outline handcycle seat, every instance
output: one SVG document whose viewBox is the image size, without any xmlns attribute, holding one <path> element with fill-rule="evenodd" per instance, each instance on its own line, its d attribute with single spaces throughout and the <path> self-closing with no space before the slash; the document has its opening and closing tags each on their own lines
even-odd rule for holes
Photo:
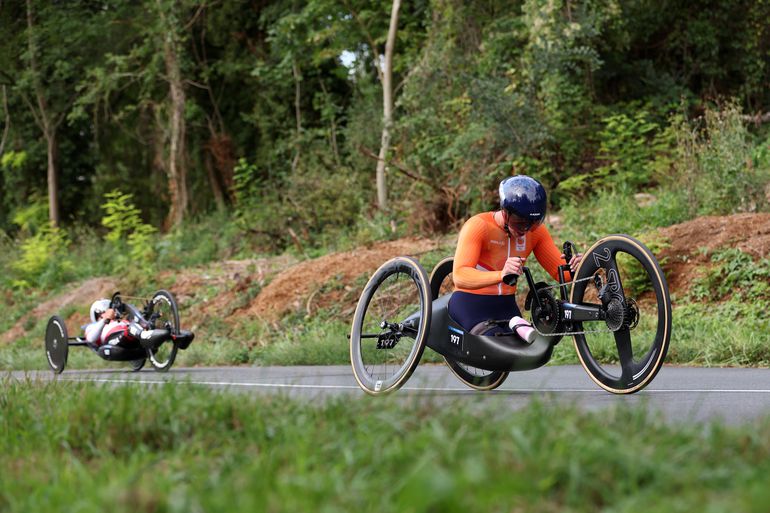
<svg viewBox="0 0 770 513">
<path fill-rule="evenodd" d="M 111 361 L 130 361 L 144 358 L 146 355 L 145 349 L 138 344 L 134 343 L 129 347 L 111 344 L 105 344 L 99 347 L 96 351 L 101 358 Z"/>
<path fill-rule="evenodd" d="M 539 335 L 531 345 L 513 334 L 482 335 L 467 331 L 449 315 L 448 308 L 451 293 L 440 297 L 433 301 L 430 331 L 427 340 L 427 345 L 441 354 L 466 364 L 483 369 L 497 371 L 513 371 L 533 369 L 542 366 L 550 359 L 554 345 L 554 338 Z"/>
</svg>

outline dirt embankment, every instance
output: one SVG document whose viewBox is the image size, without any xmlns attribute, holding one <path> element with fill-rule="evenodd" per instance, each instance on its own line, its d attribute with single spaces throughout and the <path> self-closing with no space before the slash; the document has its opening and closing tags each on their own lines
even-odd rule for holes
<svg viewBox="0 0 770 513">
<path fill-rule="evenodd" d="M 26 331 L 25 326 L 29 318 L 33 320 L 51 316 L 73 306 L 77 309 L 65 320 L 70 325 L 78 317 L 83 322 L 87 322 L 87 314 L 83 315 L 83 308 L 87 312 L 90 305 L 95 299 L 109 297 L 113 294 L 117 286 L 116 279 L 99 277 L 87 280 L 66 293 L 59 295 L 41 303 L 0 337 L 0 343 L 9 343 L 23 335 Z"/>
<path fill-rule="evenodd" d="M 316 308 L 328 307 L 338 301 L 347 292 L 353 292 L 348 284 L 363 274 L 370 275 L 388 259 L 402 255 L 415 255 L 436 249 L 440 246 L 439 241 L 421 238 L 408 238 L 393 241 L 378 243 L 371 246 L 346 252 L 327 255 L 316 259 L 303 262 L 284 271 L 277 276 L 261 292 L 248 310 L 248 314 L 255 315 L 269 321 L 275 321 L 288 312 L 304 309 L 309 312 Z M 332 279 L 344 284 L 341 290 L 328 291 L 322 294 L 317 293 Z"/>
<path fill-rule="evenodd" d="M 255 316 L 273 323 L 289 312 L 310 312 L 339 304 L 341 313 L 352 312 L 361 289 L 355 282 L 363 276 L 370 276 L 384 261 L 399 255 L 417 255 L 448 245 L 448 239 L 405 238 L 376 244 L 301 262 L 290 256 L 213 263 L 202 267 L 161 273 L 157 282 L 173 291 L 181 305 L 189 309 L 183 320 L 185 327 L 193 330 L 204 329 L 212 319 L 219 319 L 229 324 L 237 324 L 246 318 Z M 658 259 L 662 261 L 671 292 L 679 294 L 686 293 L 694 281 L 711 266 L 710 255 L 718 250 L 737 248 L 757 258 L 770 258 L 770 214 L 739 214 L 725 217 L 708 216 L 657 230 L 651 238 L 664 243 L 665 247 L 656 251 Z M 40 319 L 68 309 L 73 310 L 66 320 L 73 330 L 87 321 L 88 306 L 96 298 L 110 296 L 119 286 L 118 280 L 111 278 L 93 278 L 73 287 L 69 292 L 52 298 L 39 305 L 8 331 L 0 336 L 0 343 L 8 343 L 22 335 L 30 320 Z"/>
<path fill-rule="evenodd" d="M 770 214 L 750 214 L 746 213 L 727 216 L 707 216 L 657 230 L 653 237 L 668 245 L 655 255 L 664 262 L 663 266 L 671 292 L 680 294 L 687 292 L 695 280 L 702 275 L 712 266 L 711 256 L 715 251 L 736 248 L 756 258 L 770 258 Z"/>
<path fill-rule="evenodd" d="M 440 247 L 440 241 L 422 238 L 407 238 L 398 240 L 378 243 L 351 251 L 332 254 L 298 263 L 295 257 L 281 256 L 268 258 L 218 262 L 195 268 L 162 272 L 158 278 L 158 286 L 170 289 L 185 310 L 182 321 L 184 327 L 193 331 L 204 330 L 214 319 L 234 325 L 253 315 L 273 323 L 290 311 L 317 309 L 335 304 L 343 296 L 354 305 L 361 290 L 354 290 L 349 284 L 362 275 L 369 275 L 388 259 L 400 255 L 416 255 Z M 71 309 L 65 320 L 73 333 L 82 325 L 88 322 L 87 312 L 92 301 L 101 297 L 110 297 L 120 286 L 119 280 L 111 278 L 95 278 L 73 286 L 72 290 L 47 300 L 36 307 L 0 337 L 0 343 L 9 343 L 23 335 L 30 323 Z M 324 291 L 320 290 L 332 280 L 340 286 Z"/>
</svg>

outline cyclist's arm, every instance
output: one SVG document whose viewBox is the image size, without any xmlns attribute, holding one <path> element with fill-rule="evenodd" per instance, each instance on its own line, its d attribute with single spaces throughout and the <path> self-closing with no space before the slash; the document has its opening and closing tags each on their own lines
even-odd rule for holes
<svg viewBox="0 0 770 513">
<path fill-rule="evenodd" d="M 566 264 L 565 260 L 561 258 L 561 253 L 556 246 L 551 235 L 545 225 L 541 225 L 532 233 L 536 238 L 533 250 L 538 261 L 546 271 L 552 276 L 554 280 L 558 280 L 558 266 Z M 565 271 L 565 281 L 571 281 L 571 273 Z"/>
<path fill-rule="evenodd" d="M 104 327 L 106 321 L 105 319 L 101 319 L 97 321 L 86 326 L 85 331 L 86 341 L 93 344 L 97 343 Z"/>
<path fill-rule="evenodd" d="M 483 271 L 476 268 L 486 236 L 486 225 L 481 219 L 471 218 L 464 225 L 460 233 L 453 265 L 453 278 L 455 286 L 465 289 L 473 290 L 500 283 L 502 279 L 502 271 Z"/>
</svg>

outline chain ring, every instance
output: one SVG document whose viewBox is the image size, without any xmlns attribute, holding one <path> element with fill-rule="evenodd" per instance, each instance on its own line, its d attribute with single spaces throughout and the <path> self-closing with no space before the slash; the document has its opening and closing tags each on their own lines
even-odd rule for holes
<svg viewBox="0 0 770 513">
<path fill-rule="evenodd" d="M 562 323 L 560 322 L 561 314 L 561 305 L 551 293 L 543 289 L 539 289 L 537 294 L 542 306 L 533 305 L 532 310 L 532 315 L 533 323 L 536 327 L 539 333 L 549 336 L 563 329 Z"/>
</svg>

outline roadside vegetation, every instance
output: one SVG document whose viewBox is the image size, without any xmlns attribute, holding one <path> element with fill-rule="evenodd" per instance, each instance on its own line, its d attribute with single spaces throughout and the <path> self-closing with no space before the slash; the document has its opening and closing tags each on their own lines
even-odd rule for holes
<svg viewBox="0 0 770 513">
<path fill-rule="evenodd" d="M 542 181 L 549 192 L 552 230 L 557 241 L 570 239 L 583 248 L 608 233 L 626 233 L 643 239 L 666 264 L 666 248 L 681 241 L 660 236 L 662 228 L 708 215 L 756 214 L 770 211 L 770 114 L 768 5 L 725 2 L 708 11 L 689 4 L 662 7 L 643 2 L 487 2 L 481 5 L 451 2 L 405 4 L 401 7 L 393 65 L 395 108 L 387 157 L 386 203 L 374 178 L 382 130 L 384 79 L 379 73 L 389 16 L 382 4 L 366 0 L 295 2 L 75 2 L 65 7 L 33 0 L 0 6 L 0 25 L 8 36 L 0 45 L 0 320 L 0 336 L 17 329 L 0 351 L 0 369 L 44 367 L 41 342 L 46 316 L 55 313 L 71 318 L 73 335 L 85 320 L 83 303 L 32 315 L 35 307 L 92 277 L 109 277 L 126 295 L 146 295 L 159 288 L 180 289 L 184 273 L 206 274 L 220 262 L 267 258 L 291 264 L 412 235 L 442 240 L 434 251 L 419 255 L 426 268 L 453 251 L 452 236 L 468 216 L 494 207 L 498 180 L 512 173 L 527 173 Z M 178 359 L 181 364 L 237 364 L 346 363 L 347 306 L 366 281 L 366 273 L 341 280 L 335 273 L 276 319 L 244 314 L 281 269 L 261 274 L 247 265 L 236 280 L 203 283 L 181 303 L 183 325 L 194 326 L 200 338 Z M 674 290 L 674 332 L 669 361 L 705 365 L 766 365 L 770 343 L 761 305 L 768 301 L 768 252 L 731 248 L 728 240 L 723 247 L 706 249 L 692 264 L 703 269 Z M 231 308 L 201 313 L 212 298 L 229 294 Z M 89 355 L 72 351 L 71 367 L 102 365 Z M 561 344 L 555 362 L 574 362 L 572 350 Z M 681 262 L 668 262 L 670 273 L 682 274 Z M 325 296 L 340 299 L 335 306 L 318 300 Z"/>
<path fill-rule="evenodd" d="M 493 395 L 475 403 L 460 402 L 447 409 L 431 397 L 405 397 L 365 401 L 332 398 L 313 404 L 285 397 L 233 394 L 185 384 L 116 387 L 64 382 L 37 383 L 5 380 L 0 387 L 0 510 L 7 511 L 75 510 L 80 511 L 340 511 L 363 510 L 410 512 L 437 511 L 518 511 L 619 512 L 762 511 L 770 498 L 765 484 L 770 465 L 768 418 L 735 428 L 716 422 L 705 424 L 666 422 L 642 408 L 617 406 L 589 414 L 547 397 L 515 412 L 501 406 Z"/>
</svg>

